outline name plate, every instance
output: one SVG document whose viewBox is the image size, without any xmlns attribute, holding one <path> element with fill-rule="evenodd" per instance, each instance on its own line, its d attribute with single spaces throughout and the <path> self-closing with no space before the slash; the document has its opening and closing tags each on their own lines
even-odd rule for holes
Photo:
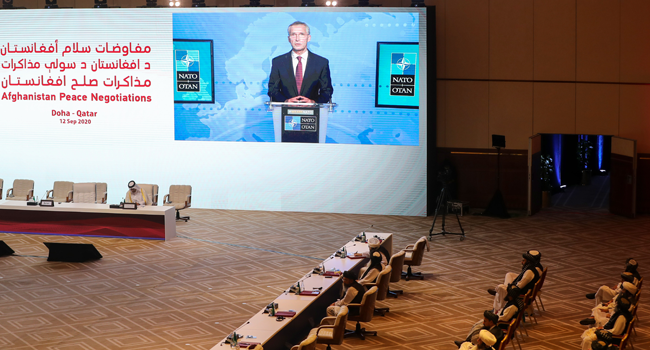
<svg viewBox="0 0 650 350">
<path fill-rule="evenodd" d="M 136 210 L 137 208 L 137 204 L 135 203 L 124 203 L 123 205 L 123 209 Z"/>
<path fill-rule="evenodd" d="M 314 115 L 314 110 L 312 109 L 288 109 L 287 112 L 287 114 L 306 115 Z"/>
<path fill-rule="evenodd" d="M 39 206 L 46 207 L 54 207 L 54 200 L 41 200 L 39 204 Z"/>
</svg>

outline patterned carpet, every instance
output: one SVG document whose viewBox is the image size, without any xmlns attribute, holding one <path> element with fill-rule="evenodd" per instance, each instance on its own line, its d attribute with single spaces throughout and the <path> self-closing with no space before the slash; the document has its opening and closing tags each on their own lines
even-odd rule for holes
<svg viewBox="0 0 650 350">
<path fill-rule="evenodd" d="M 363 229 L 374 224 L 373 231 L 394 233 L 394 248 L 398 249 L 428 233 L 432 219 L 417 217 L 206 210 L 193 209 L 185 211 L 193 219 L 178 224 L 179 238 L 167 242 L 142 240 L 26 235 L 0 233 L 0 238 L 10 245 L 19 256 L 0 257 L 0 349 L 53 349 L 67 350 L 96 349 L 209 349 L 227 334 L 243 323 L 293 282 Z M 593 302 L 583 296 L 604 283 L 611 285 L 618 281 L 626 257 L 633 256 L 639 260 L 641 275 L 650 267 L 650 217 L 643 216 L 634 220 L 598 213 L 567 211 L 552 207 L 532 217 L 519 216 L 508 220 L 467 215 L 461 218 L 468 238 L 462 242 L 455 236 L 435 237 L 421 267 L 414 270 L 425 272 L 425 281 L 411 280 L 392 285 L 392 289 L 404 289 L 404 296 L 378 303 L 391 308 L 385 317 L 376 316 L 365 328 L 379 331 L 379 336 L 365 340 L 348 339 L 337 349 L 456 349 L 452 341 L 463 338 L 471 326 L 493 302 L 485 290 L 501 282 L 506 272 L 520 270 L 521 252 L 538 248 L 549 271 L 542 295 L 547 311 L 538 316 L 539 324 L 528 328 L 529 335 L 522 344 L 522 349 L 578 349 L 584 328 L 577 321 L 589 315 Z M 80 264 L 47 262 L 44 241 L 93 243 L 104 256 L 103 260 Z M 650 349 L 650 333 L 646 326 L 650 315 L 642 297 L 635 349 Z M 447 229 L 455 232 L 457 224 L 450 220 Z"/>
</svg>

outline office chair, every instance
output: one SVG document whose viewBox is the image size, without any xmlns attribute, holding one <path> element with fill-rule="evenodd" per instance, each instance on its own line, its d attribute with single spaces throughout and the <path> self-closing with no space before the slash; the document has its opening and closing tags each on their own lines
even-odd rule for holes
<svg viewBox="0 0 650 350">
<path fill-rule="evenodd" d="M 174 206 L 176 209 L 176 220 L 184 220 L 186 223 L 190 218 L 189 216 L 181 217 L 179 211 L 183 209 L 191 207 L 191 194 L 192 188 L 188 185 L 171 185 L 169 189 L 169 194 L 165 195 L 163 202 L 163 206 Z"/>
<path fill-rule="evenodd" d="M 15 179 L 13 183 L 13 187 L 7 190 L 6 197 L 7 200 L 15 200 L 26 201 L 30 200 L 33 196 L 34 190 L 34 180 L 19 179 Z"/>
</svg>

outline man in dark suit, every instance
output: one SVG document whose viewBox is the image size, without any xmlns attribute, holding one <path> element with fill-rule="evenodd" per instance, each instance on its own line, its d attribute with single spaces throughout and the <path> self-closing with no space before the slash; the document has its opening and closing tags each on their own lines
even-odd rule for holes
<svg viewBox="0 0 650 350">
<path fill-rule="evenodd" d="M 307 47 L 308 43 L 311 39 L 309 27 L 305 23 L 297 21 L 288 26 L 288 39 L 292 47 L 290 52 L 279 56 L 273 59 L 268 88 L 268 94 L 272 102 L 313 103 L 325 103 L 330 101 L 333 91 L 331 80 L 328 60 L 309 51 Z"/>
</svg>

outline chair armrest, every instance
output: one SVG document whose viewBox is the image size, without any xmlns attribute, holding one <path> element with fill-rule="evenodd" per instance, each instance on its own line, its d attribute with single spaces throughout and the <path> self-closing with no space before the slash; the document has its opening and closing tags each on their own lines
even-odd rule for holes
<svg viewBox="0 0 650 350">
<path fill-rule="evenodd" d="M 153 200 L 153 204 L 151 205 L 157 206 L 158 204 L 158 194 L 155 194 L 153 197 L 152 202 Z"/>
<path fill-rule="evenodd" d="M 321 320 L 320 325 L 320 326 L 327 325 L 333 325 L 337 317 L 333 316 L 328 316 L 330 317 L 325 317 Z"/>
<path fill-rule="evenodd" d="M 300 346 L 301 345 L 295 345 L 289 350 L 298 350 Z"/>
<path fill-rule="evenodd" d="M 322 325 L 324 326 L 319 326 L 317 330 L 316 335 L 318 337 L 320 330 L 325 329 L 331 329 L 335 327 L 332 325 Z"/>
<path fill-rule="evenodd" d="M 416 244 L 411 244 L 407 245 L 404 249 L 404 250 L 409 249 L 413 249 L 415 245 Z"/>
<path fill-rule="evenodd" d="M 54 198 L 51 196 L 53 193 L 53 188 L 52 190 L 48 190 L 46 193 L 46 198 L 44 199 L 50 199 Z"/>
<path fill-rule="evenodd" d="M 103 195 L 102 200 L 102 204 L 105 204 L 107 201 L 107 192 L 104 192 Z"/>
<path fill-rule="evenodd" d="M 351 303 L 347 305 L 349 307 L 347 308 L 352 307 L 361 307 L 362 304 L 358 303 Z"/>
<path fill-rule="evenodd" d="M 0 201 L 2 198 L 3 189 L 1 186 L 0 189 Z"/>
<path fill-rule="evenodd" d="M 171 202 L 168 202 L 169 196 L 169 195 L 170 194 L 166 194 L 163 198 L 163 204 L 167 204 Z"/>
<path fill-rule="evenodd" d="M 28 199 L 32 197 L 33 197 L 34 193 L 34 190 L 32 189 L 28 192 L 27 197 Z"/>
<path fill-rule="evenodd" d="M 414 249 L 412 248 L 406 248 L 402 250 L 406 253 L 407 252 L 414 252 Z"/>
<path fill-rule="evenodd" d="M 71 192 L 70 190 L 66 196 L 66 202 L 72 202 L 73 198 L 73 193 L 74 193 L 72 189 Z"/>
<path fill-rule="evenodd" d="M 188 195 L 186 201 L 185 206 L 187 207 L 191 207 L 191 195 Z"/>
<path fill-rule="evenodd" d="M 7 198 L 12 197 L 13 197 L 13 188 L 9 188 L 7 191 L 6 196 Z"/>
</svg>

